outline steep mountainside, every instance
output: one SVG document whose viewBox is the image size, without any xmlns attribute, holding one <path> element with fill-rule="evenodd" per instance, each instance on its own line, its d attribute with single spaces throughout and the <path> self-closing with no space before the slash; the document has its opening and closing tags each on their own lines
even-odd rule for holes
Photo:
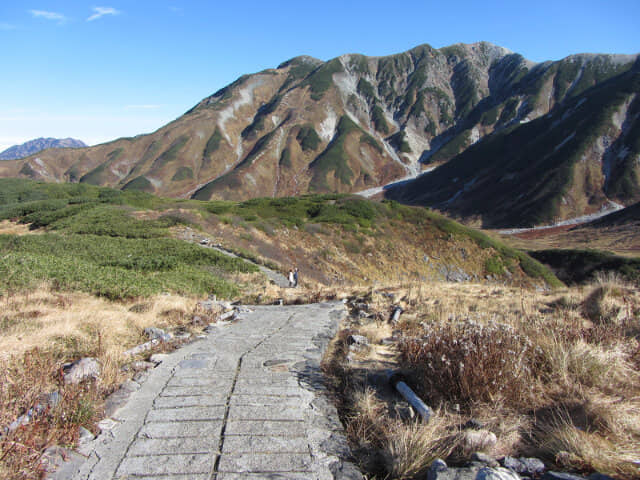
<svg viewBox="0 0 640 480">
<path fill-rule="evenodd" d="M 84 142 L 71 138 L 60 139 L 50 138 L 40 138 L 28 141 L 20 145 L 15 145 L 1 152 L 0 153 L 0 160 L 10 160 L 23 158 L 34 154 L 49 148 L 79 148 L 88 146 Z"/>
<path fill-rule="evenodd" d="M 428 205 L 467 219 L 477 217 L 487 227 L 526 226 L 545 224 L 598 211 L 611 206 L 611 201 L 628 205 L 640 200 L 640 75 L 640 61 L 633 68 L 585 90 L 573 88 L 567 99 L 547 114 L 527 123 L 516 123 L 485 138 L 434 171 L 401 186 L 390 188 L 386 195 L 390 198 L 413 204 Z M 556 95 L 549 92 L 549 101 Z"/>
<path fill-rule="evenodd" d="M 484 42 L 470 45 L 455 45 L 437 50 L 425 45 L 386 58 L 347 54 L 327 62 L 299 56 L 273 69 L 243 77 L 204 100 L 180 118 L 151 134 L 128 138 L 77 151 L 47 151 L 24 160 L 0 164 L 0 176 L 24 176 L 40 180 L 81 182 L 198 199 L 243 199 L 260 196 L 283 196 L 314 192 L 356 192 L 420 173 L 423 164 L 442 165 L 489 134 L 505 135 L 515 131 L 520 124 L 543 118 L 551 112 L 579 109 L 578 98 L 590 98 L 592 88 L 612 78 L 612 95 L 618 95 L 616 79 L 630 70 L 637 57 L 612 55 L 577 55 L 558 62 L 534 64 L 505 49 Z M 626 202 L 635 180 L 623 172 L 634 171 L 633 160 L 625 168 L 617 157 L 605 164 L 612 165 L 609 188 L 619 202 Z M 619 103 L 616 118 L 620 129 L 631 132 L 637 106 L 628 95 Z M 597 207 L 601 199 L 597 196 L 556 213 L 561 217 Z M 615 143 L 619 137 L 615 132 L 605 132 Z M 616 153 L 625 151 L 626 142 L 615 148 Z M 410 195 L 408 201 L 422 202 Z M 589 169 L 584 175 L 597 175 Z M 605 135 L 598 131 L 600 142 Z"/>
</svg>

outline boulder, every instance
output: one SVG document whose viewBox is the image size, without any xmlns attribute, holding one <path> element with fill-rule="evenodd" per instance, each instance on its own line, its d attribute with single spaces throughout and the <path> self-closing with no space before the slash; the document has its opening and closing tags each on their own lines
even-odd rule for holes
<svg viewBox="0 0 640 480">
<path fill-rule="evenodd" d="M 77 384 L 88 379 L 97 379 L 101 372 L 100 363 L 94 358 L 90 357 L 86 357 L 69 364 L 64 370 L 64 380 L 65 384 Z"/>
<path fill-rule="evenodd" d="M 495 446 L 497 442 L 497 438 L 495 434 L 487 430 L 482 429 L 480 430 L 467 430 L 462 433 L 461 446 L 463 452 L 478 452 L 485 451 L 483 452 L 491 451 Z"/>
</svg>

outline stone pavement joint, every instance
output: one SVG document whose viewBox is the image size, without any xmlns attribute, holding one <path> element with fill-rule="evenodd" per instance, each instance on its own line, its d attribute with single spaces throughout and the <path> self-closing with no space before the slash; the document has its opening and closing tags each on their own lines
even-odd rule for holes
<svg viewBox="0 0 640 480">
<path fill-rule="evenodd" d="M 234 480 L 238 479 L 261 480 L 362 480 L 362 475 L 350 461 L 351 455 L 335 408 L 328 398 L 320 367 L 322 356 L 346 311 L 340 302 L 297 306 L 252 307 L 254 312 L 244 314 L 238 322 L 217 330 L 206 337 L 171 354 L 150 374 L 147 380 L 113 416 L 112 429 L 104 431 L 91 445 L 91 453 L 82 464 L 65 464 L 51 479 L 100 480 Z"/>
</svg>

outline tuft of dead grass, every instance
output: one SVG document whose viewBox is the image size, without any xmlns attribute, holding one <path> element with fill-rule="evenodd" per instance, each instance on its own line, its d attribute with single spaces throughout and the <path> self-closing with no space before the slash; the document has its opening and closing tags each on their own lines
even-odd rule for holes
<svg viewBox="0 0 640 480">
<path fill-rule="evenodd" d="M 450 418 L 438 410 L 430 419 L 428 423 L 417 421 L 406 423 L 396 423 L 386 441 L 384 448 L 384 455 L 387 473 L 393 478 L 414 478 L 419 475 L 423 475 L 431 464 L 436 458 L 446 458 L 459 447 L 460 435 L 457 431 L 452 432 L 450 426 Z"/>
<path fill-rule="evenodd" d="M 638 469 L 633 462 L 638 460 L 638 452 L 640 452 L 640 443 L 639 439 L 626 438 L 627 442 L 621 442 L 617 439 L 608 438 L 597 431 L 576 424 L 572 415 L 567 409 L 559 408 L 551 413 L 549 417 L 536 423 L 533 433 L 534 440 L 539 447 L 539 453 L 551 461 L 556 461 L 563 467 L 585 472 L 596 471 L 603 472 L 623 478 L 638 478 Z"/>
</svg>

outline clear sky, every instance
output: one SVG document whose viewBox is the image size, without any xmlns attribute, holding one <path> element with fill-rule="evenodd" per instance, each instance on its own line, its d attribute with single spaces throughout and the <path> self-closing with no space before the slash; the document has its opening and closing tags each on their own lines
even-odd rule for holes
<svg viewBox="0 0 640 480">
<path fill-rule="evenodd" d="M 242 75 L 273 67 L 302 53 L 326 60 L 347 52 L 378 56 L 401 52 L 425 42 L 437 48 L 459 42 L 468 43 L 485 40 L 508 48 L 534 61 L 556 60 L 574 53 L 640 53 L 640 0 L 484 0 L 392 1 L 366 0 L 281 1 L 277 0 L 187 0 L 100 0 L 96 3 L 78 0 L 0 0 L 0 41 L 2 68 L 0 88 L 0 151 L 16 143 L 43 136 L 78 138 L 91 144 L 152 131 L 181 115 L 199 101 Z"/>
</svg>

